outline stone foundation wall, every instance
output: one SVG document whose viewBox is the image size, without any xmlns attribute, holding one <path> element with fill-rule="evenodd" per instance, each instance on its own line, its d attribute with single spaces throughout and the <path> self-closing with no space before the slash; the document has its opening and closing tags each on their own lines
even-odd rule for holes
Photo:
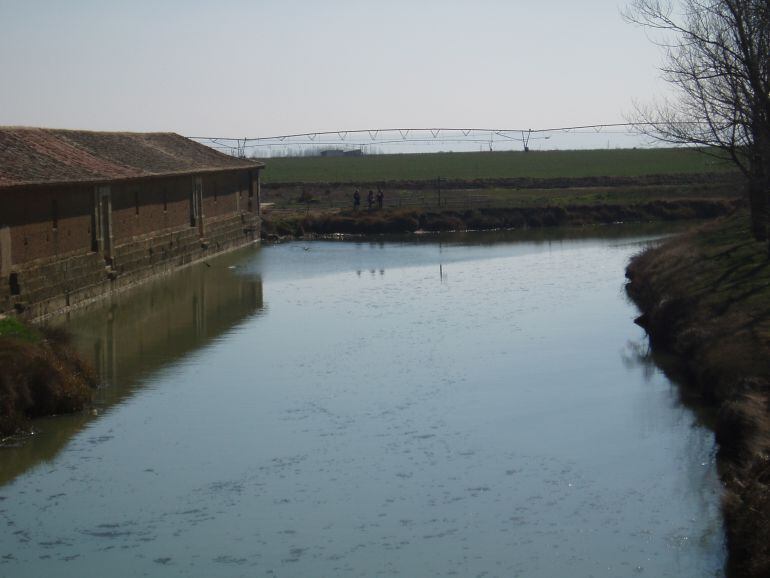
<svg viewBox="0 0 770 578">
<path fill-rule="evenodd" d="M 119 291 L 213 255 L 235 249 L 259 240 L 260 218 L 252 213 L 243 213 L 206 220 L 206 237 L 200 238 L 198 228 L 188 226 L 135 238 L 128 242 L 115 246 L 111 265 L 106 263 L 102 255 L 96 252 L 39 260 L 16 268 L 8 274 L 4 270 L 0 279 L 0 313 L 13 311 L 27 318 L 39 319 L 94 300 L 115 291 Z"/>
</svg>

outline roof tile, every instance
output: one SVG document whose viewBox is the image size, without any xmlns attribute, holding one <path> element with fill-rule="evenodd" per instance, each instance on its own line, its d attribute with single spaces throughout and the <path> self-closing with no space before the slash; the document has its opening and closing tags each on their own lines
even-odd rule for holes
<svg viewBox="0 0 770 578">
<path fill-rule="evenodd" d="M 232 157 L 174 133 L 141 133 L 105 132 L 19 127 L 0 127 L 0 188 L 32 184 L 100 181 L 234 169 L 261 167 L 262 163 Z"/>
</svg>

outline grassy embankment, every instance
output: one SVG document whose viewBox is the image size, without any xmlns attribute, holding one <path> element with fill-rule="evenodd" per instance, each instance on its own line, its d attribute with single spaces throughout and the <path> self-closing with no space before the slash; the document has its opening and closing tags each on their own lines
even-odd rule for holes
<svg viewBox="0 0 770 578">
<path fill-rule="evenodd" d="M 747 215 L 740 213 L 676 238 L 637 256 L 628 267 L 629 293 L 644 312 L 639 322 L 648 330 L 654 349 L 672 353 L 704 400 L 717 408 L 716 437 L 719 446 L 718 463 L 725 490 L 723 505 L 728 539 L 728 576 L 770 577 L 770 264 L 766 245 L 750 239 Z"/>
<path fill-rule="evenodd" d="M 386 155 L 355 157 L 316 157 L 268 159 L 263 181 L 262 201 L 268 205 L 264 230 L 267 234 L 407 232 L 417 229 L 437 230 L 509 228 L 594 223 L 705 218 L 727 213 L 734 205 L 740 185 L 727 165 L 690 149 L 651 149 L 647 150 L 617 150 Z M 366 194 L 380 186 L 385 194 L 384 211 L 366 210 Z M 351 194 L 356 187 L 362 191 L 362 208 L 357 213 L 351 209 Z"/>
<path fill-rule="evenodd" d="M 0 318 L 0 435 L 5 436 L 21 432 L 28 428 L 30 418 L 79 411 L 90 401 L 96 382 L 95 373 L 78 356 L 70 346 L 68 336 L 63 330 L 50 328 L 33 328 L 12 317 Z"/>
</svg>

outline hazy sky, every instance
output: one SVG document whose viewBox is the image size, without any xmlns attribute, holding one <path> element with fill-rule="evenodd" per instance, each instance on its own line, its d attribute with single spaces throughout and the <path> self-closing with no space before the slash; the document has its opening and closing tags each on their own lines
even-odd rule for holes
<svg viewBox="0 0 770 578">
<path fill-rule="evenodd" d="M 539 128 L 623 121 L 634 100 L 646 101 L 665 88 L 658 78 L 659 53 L 641 30 L 624 22 L 619 13 L 625 2 L 616 0 L 199 0 L 0 0 L 0 125 L 25 125 L 102 130 L 173 131 L 189 136 L 265 136 L 297 132 L 394 127 L 432 127 Z"/>
</svg>

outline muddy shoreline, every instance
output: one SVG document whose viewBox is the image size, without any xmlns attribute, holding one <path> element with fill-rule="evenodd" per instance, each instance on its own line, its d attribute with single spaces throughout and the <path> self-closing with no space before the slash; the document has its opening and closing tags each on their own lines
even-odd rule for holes
<svg viewBox="0 0 770 578">
<path fill-rule="evenodd" d="M 724 487 L 723 510 L 726 528 L 728 556 L 727 576 L 757 578 L 770 576 L 770 403 L 770 267 L 765 244 L 750 239 L 747 215 L 740 213 L 667 241 L 638 255 L 629 263 L 627 292 L 643 312 L 637 322 L 647 330 L 653 350 L 672 355 L 676 361 L 677 371 L 684 375 L 702 401 L 716 410 L 715 436 L 718 446 L 717 463 Z"/>
</svg>

